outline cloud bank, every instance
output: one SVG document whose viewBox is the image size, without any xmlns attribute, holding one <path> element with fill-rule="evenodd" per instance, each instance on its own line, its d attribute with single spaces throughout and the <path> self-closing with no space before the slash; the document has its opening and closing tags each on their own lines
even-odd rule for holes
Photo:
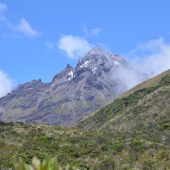
<svg viewBox="0 0 170 170">
<path fill-rule="evenodd" d="M 137 58 L 135 62 L 138 63 L 138 66 L 141 71 L 143 70 L 144 71 L 148 73 L 151 77 L 156 75 L 168 69 L 170 69 L 170 44 L 166 42 L 165 42 L 164 38 L 161 37 L 161 38 L 153 40 L 151 40 L 145 43 L 141 44 L 138 45 L 136 49 L 132 51 L 132 54 L 134 54 L 134 56 L 138 56 L 135 58 Z M 140 67 L 139 65 L 140 63 Z"/>
<path fill-rule="evenodd" d="M 27 37 L 32 38 L 37 36 L 41 34 L 37 31 L 38 30 L 33 29 L 31 25 L 25 18 L 21 18 L 18 24 L 12 24 L 12 23 L 9 19 L 5 14 L 5 13 L 7 10 L 7 5 L 4 3 L 0 3 L 0 23 L 5 29 L 6 34 L 2 36 L 5 37 Z"/>
<path fill-rule="evenodd" d="M 12 80 L 6 75 L 8 74 L 5 74 L 1 69 L 0 72 L 0 97 L 2 97 L 9 93 L 12 89 L 13 84 L 12 86 Z"/>
<path fill-rule="evenodd" d="M 77 36 L 69 35 L 62 35 L 58 42 L 57 47 L 64 52 L 65 52 L 65 53 L 69 58 L 74 59 L 78 59 L 79 57 L 83 57 L 93 46 L 92 44 L 88 42 L 85 38 Z"/>
<path fill-rule="evenodd" d="M 165 42 L 164 38 L 160 37 L 162 38 L 151 40 L 145 43 L 140 44 L 128 55 L 124 58 L 126 59 L 128 64 L 123 66 L 120 66 L 116 71 L 112 72 L 111 76 L 113 80 L 119 81 L 118 93 L 121 93 L 144 81 L 157 75 L 166 70 L 170 69 L 170 44 L 166 42 Z"/>
</svg>

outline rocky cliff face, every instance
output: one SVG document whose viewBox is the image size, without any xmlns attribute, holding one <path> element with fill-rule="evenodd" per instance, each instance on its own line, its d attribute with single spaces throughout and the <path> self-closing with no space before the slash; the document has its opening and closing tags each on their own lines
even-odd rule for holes
<svg viewBox="0 0 170 170">
<path fill-rule="evenodd" d="M 118 83 L 114 81 L 110 78 L 110 74 L 117 68 L 122 65 L 126 65 L 126 61 L 119 56 L 111 54 L 102 49 L 98 48 L 94 48 L 84 57 L 79 60 L 77 65 L 74 69 L 69 65 L 62 71 L 54 77 L 51 83 L 47 84 L 44 83 L 39 80 L 35 80 L 31 82 L 20 85 L 11 93 L 4 97 L 0 99 L 0 120 L 7 121 L 13 121 L 34 122 L 50 124 L 55 124 L 65 126 L 72 126 L 78 123 L 90 113 L 102 107 L 112 101 L 118 94 L 117 89 Z"/>
</svg>

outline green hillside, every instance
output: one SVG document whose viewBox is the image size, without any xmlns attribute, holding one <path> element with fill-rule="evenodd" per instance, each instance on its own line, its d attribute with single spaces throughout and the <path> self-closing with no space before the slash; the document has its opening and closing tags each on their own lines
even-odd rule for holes
<svg viewBox="0 0 170 170">
<path fill-rule="evenodd" d="M 14 157 L 21 158 L 26 162 L 29 163 L 34 156 L 41 160 L 53 157 L 56 157 L 61 164 L 69 164 L 77 167 L 77 169 L 83 170 L 87 169 L 104 170 L 169 170 L 170 166 L 170 70 L 153 79 L 149 80 L 134 88 L 117 99 L 112 103 L 100 110 L 94 113 L 89 117 L 80 123 L 78 127 L 69 129 L 52 126 L 40 125 L 26 125 L 22 123 L 0 123 L 0 168 L 12 167 L 12 161 Z"/>
<path fill-rule="evenodd" d="M 160 75 L 141 84 L 132 89 L 121 96 L 112 103 L 108 105 L 100 110 L 94 113 L 88 118 L 78 126 L 86 130 L 91 130 L 106 133 L 110 133 L 114 134 L 116 138 L 120 137 L 126 139 L 126 144 L 133 141 L 141 143 L 147 151 L 152 155 L 155 160 L 156 154 L 160 151 L 163 146 L 167 155 L 167 160 L 170 160 L 170 69 Z M 139 159 L 143 158 L 139 156 Z"/>
<path fill-rule="evenodd" d="M 114 131 L 126 134 L 126 133 L 130 133 L 136 131 L 144 134 L 149 137 L 155 133 L 161 133 L 160 139 L 163 135 L 168 137 L 170 126 L 170 70 L 158 76 L 139 85 L 124 94 L 117 99 L 112 103 L 108 105 L 100 110 L 94 113 L 89 117 L 80 123 L 79 127 L 88 130 L 105 131 L 114 133 Z"/>
</svg>

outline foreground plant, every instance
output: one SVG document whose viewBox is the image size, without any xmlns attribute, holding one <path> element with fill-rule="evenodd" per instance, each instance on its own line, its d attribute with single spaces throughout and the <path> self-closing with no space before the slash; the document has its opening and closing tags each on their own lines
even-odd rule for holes
<svg viewBox="0 0 170 170">
<path fill-rule="evenodd" d="M 62 165 L 54 158 L 53 158 L 49 160 L 43 160 L 42 162 L 38 159 L 37 158 L 33 158 L 31 163 L 30 165 L 25 163 L 22 159 L 16 160 L 14 162 L 13 166 L 15 170 L 79 170 L 79 169 L 70 165 Z"/>
</svg>

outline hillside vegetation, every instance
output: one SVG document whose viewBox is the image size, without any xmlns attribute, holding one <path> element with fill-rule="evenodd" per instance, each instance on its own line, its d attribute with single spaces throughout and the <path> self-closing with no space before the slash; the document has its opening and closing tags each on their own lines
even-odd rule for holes
<svg viewBox="0 0 170 170">
<path fill-rule="evenodd" d="M 78 127 L 69 129 L 52 126 L 38 125 L 31 125 L 20 123 L 0 123 L 0 167 L 12 167 L 13 157 L 22 158 L 26 163 L 30 163 L 32 158 L 36 157 L 41 160 L 56 157 L 60 165 L 69 165 L 83 170 L 87 169 L 106 170 L 169 170 L 170 166 L 170 85 L 170 70 L 132 89 L 128 92 L 117 99 L 112 103 L 100 110 L 95 112 L 89 117 L 80 123 Z"/>
<path fill-rule="evenodd" d="M 110 104 L 98 111 L 94 113 L 82 122 L 80 123 L 79 127 L 87 130 L 106 131 L 110 131 L 114 133 L 114 131 L 122 133 L 128 133 L 136 131 L 141 133 L 145 133 L 149 136 L 154 134 L 154 131 L 163 135 L 168 136 L 170 125 L 170 71 L 167 71 L 159 76 L 147 81 L 140 85 L 130 90 Z"/>
</svg>

